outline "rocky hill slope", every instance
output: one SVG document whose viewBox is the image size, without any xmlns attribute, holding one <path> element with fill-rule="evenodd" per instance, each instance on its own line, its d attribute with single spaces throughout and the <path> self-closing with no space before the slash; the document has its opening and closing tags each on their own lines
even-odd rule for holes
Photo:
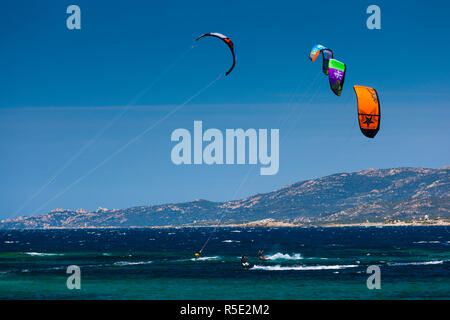
<svg viewBox="0 0 450 320">
<path fill-rule="evenodd" d="M 340 173 L 316 179 L 299 182 L 270 193 L 258 194 L 244 199 L 220 203 L 203 200 L 196 200 L 185 203 L 135 207 L 131 208 L 110 210 L 101 208 L 95 211 L 57 209 L 49 213 L 35 216 L 4 220 L 0 222 L 0 228 L 5 229 L 36 228 L 124 227 L 176 226 L 191 225 L 215 225 L 223 215 L 222 224 L 236 224 L 268 219 L 302 225 L 320 225 L 334 223 L 384 222 L 394 220 L 406 221 L 439 218 L 450 218 L 450 166 L 438 169 L 418 168 L 372 169 L 351 173 Z"/>
</svg>

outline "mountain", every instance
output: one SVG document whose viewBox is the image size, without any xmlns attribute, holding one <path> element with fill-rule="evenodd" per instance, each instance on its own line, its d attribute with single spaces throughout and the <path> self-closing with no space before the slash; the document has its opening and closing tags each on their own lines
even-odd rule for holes
<svg viewBox="0 0 450 320">
<path fill-rule="evenodd" d="M 274 221 L 297 225 L 351 224 L 369 222 L 378 223 L 382 222 L 439 219 L 450 219 L 450 165 L 439 169 L 421 168 L 370 169 L 352 173 L 340 173 L 316 179 L 299 182 L 269 193 L 258 194 L 244 199 L 224 202 L 213 202 L 205 200 L 196 200 L 184 203 L 134 207 L 125 209 L 115 209 L 111 210 L 100 208 L 94 211 L 57 209 L 46 214 L 4 220 L 0 222 L 0 229 L 46 228 L 115 227 L 185 226 L 190 225 L 198 226 L 254 223 L 256 221 Z"/>
</svg>

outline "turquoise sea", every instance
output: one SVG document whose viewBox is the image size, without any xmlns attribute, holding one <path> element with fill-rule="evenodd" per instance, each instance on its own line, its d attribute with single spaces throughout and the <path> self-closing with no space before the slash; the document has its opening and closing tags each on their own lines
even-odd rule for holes
<svg viewBox="0 0 450 320">
<path fill-rule="evenodd" d="M 39 230 L 0 230 L 0 299 L 366 299 L 450 299 L 450 227 L 347 227 L 342 228 L 235 228 L 119 229 Z M 78 265 L 81 270 L 81 290 L 68 290 L 66 284 L 67 277 L 66 270 L 69 265 Z M 367 269 L 371 265 L 379 265 L 381 272 L 381 290 L 369 290 L 366 285 Z M 242 268 L 239 257 L 242 253 L 248 255 L 251 266 L 248 270 Z M 194 253 L 202 247 L 209 236 L 210 240 L 199 259 L 194 259 Z M 258 249 L 264 249 L 268 261 L 259 261 L 257 255 Z"/>
</svg>

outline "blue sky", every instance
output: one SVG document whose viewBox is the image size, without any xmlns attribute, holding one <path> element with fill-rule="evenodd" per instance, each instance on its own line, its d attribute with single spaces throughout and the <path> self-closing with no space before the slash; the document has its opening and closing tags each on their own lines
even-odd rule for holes
<svg viewBox="0 0 450 320">
<path fill-rule="evenodd" d="M 171 202 L 180 202 L 200 198 L 220 201 L 273 190 L 297 181 L 345 171 L 403 166 L 441 167 L 449 164 L 449 67 L 445 55 L 450 50 L 446 12 L 450 9 L 450 5 L 442 2 L 392 1 L 319 1 L 315 2 L 285 1 L 176 1 L 166 2 L 144 1 L 7 1 L 0 4 L 0 127 L 0 191 L 2 195 L 0 218 L 42 213 L 58 207 L 94 209 L 99 206 L 117 208 Z M 176 166 L 170 161 L 171 133 L 176 128 L 192 129 L 194 120 L 202 120 L 204 128 L 280 128 L 280 172 L 273 176 L 259 176 L 259 166 Z M 237 65 L 231 75 L 222 79 L 156 127 L 146 135 L 77 183 L 75 182 L 132 138 L 163 117 L 227 69 L 232 61 L 224 44 L 211 39 L 195 42 L 195 38 L 204 32 L 220 32 L 229 36 L 236 45 Z M 356 123 L 356 104 L 352 88 L 354 84 L 371 86 L 377 89 L 381 99 L 382 119 L 380 132 L 373 141 L 362 136 Z M 308 58 L 309 51 L 316 42 L 334 49 L 335 58 L 346 63 L 348 70 L 342 96 L 337 98 L 330 91 L 327 78 L 320 73 L 320 59 L 313 65 Z M 27 202 L 67 161 L 152 83 L 156 84 L 137 99 L 131 108 L 31 201 Z M 72 4 L 80 5 L 82 14 L 82 29 L 74 31 L 66 29 L 66 7 Z M 367 30 L 365 9 L 373 3 L 381 7 L 381 30 Z"/>
</svg>

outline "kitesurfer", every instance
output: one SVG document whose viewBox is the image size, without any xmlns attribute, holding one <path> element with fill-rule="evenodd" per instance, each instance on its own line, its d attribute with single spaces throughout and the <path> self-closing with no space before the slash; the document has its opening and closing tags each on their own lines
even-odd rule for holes
<svg viewBox="0 0 450 320">
<path fill-rule="evenodd" d="M 265 260 L 271 260 L 269 259 L 265 257 L 264 258 L 263 252 L 264 254 L 264 250 L 260 250 L 259 249 L 258 254 L 259 259 L 264 261 Z"/>
<path fill-rule="evenodd" d="M 249 267 L 249 263 L 247 261 L 248 259 L 249 258 L 244 255 L 241 255 L 241 263 L 244 268 L 245 268 Z"/>
</svg>

